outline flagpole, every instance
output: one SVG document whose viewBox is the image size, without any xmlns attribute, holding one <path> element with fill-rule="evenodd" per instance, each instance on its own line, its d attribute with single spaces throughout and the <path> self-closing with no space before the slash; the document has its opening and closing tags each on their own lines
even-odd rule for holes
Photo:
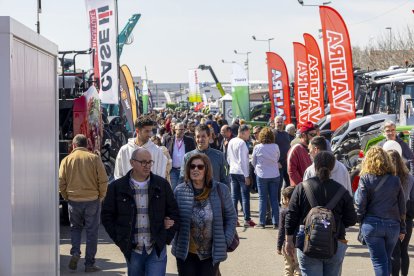
<svg viewBox="0 0 414 276">
<path fill-rule="evenodd" d="M 120 59 L 119 50 L 118 43 L 119 45 L 119 40 L 118 15 L 118 0 L 114 0 L 115 2 L 115 11 L 116 21 L 115 19 L 116 27 L 116 40 L 117 64 L 117 69 L 118 87 L 118 106 L 120 97 L 119 99 L 120 83 Z M 119 116 L 122 117 L 121 111 L 120 113 Z"/>
</svg>

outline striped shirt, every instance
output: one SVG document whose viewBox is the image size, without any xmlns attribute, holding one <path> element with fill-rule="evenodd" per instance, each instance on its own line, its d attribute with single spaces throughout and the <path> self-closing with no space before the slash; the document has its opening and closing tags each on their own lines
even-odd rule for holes
<svg viewBox="0 0 414 276">
<path fill-rule="evenodd" d="M 134 230 L 134 241 L 137 245 L 134 251 L 142 255 L 144 248 L 148 255 L 152 252 L 153 247 L 153 243 L 151 239 L 150 228 L 150 224 L 148 212 L 148 193 L 149 179 L 143 182 L 138 182 L 131 178 L 130 180 L 130 184 L 133 191 L 135 203 L 136 203 L 137 213 L 136 222 Z"/>
</svg>

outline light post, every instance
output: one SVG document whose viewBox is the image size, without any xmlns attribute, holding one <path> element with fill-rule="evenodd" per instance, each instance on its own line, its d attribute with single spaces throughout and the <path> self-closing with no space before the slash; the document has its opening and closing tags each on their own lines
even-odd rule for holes
<svg viewBox="0 0 414 276">
<path fill-rule="evenodd" d="M 268 49 L 269 53 L 271 51 L 270 42 L 272 40 L 274 40 L 274 38 L 262 39 L 257 39 L 254 35 L 252 36 L 253 40 L 257 41 L 268 42 Z"/>
<path fill-rule="evenodd" d="M 37 29 L 37 33 L 40 34 L 40 20 L 39 16 L 40 18 L 39 14 L 42 13 L 41 2 L 41 0 L 38 0 L 37 3 L 37 24 L 36 22 Z"/>
<path fill-rule="evenodd" d="M 247 74 L 248 84 L 249 82 L 249 59 L 248 57 L 251 52 L 247 51 L 249 52 L 239 52 L 236 50 L 234 50 L 234 53 L 237 54 L 242 55 L 246 55 L 246 68 Z"/>
<path fill-rule="evenodd" d="M 389 30 L 389 36 L 390 34 L 389 43 L 389 49 L 391 53 L 392 47 L 392 27 L 386 27 L 385 29 Z"/>
<path fill-rule="evenodd" d="M 234 61 L 225 61 L 224 59 L 220 60 L 223 62 L 221 63 L 232 64 L 237 62 Z"/>
<path fill-rule="evenodd" d="M 298 0 L 299 4 L 303 6 L 322 6 L 320 5 L 310 5 L 304 4 L 304 1 L 302 0 Z M 328 2 L 323 2 L 322 4 L 323 6 L 331 4 L 331 1 L 326 1 Z"/>
</svg>

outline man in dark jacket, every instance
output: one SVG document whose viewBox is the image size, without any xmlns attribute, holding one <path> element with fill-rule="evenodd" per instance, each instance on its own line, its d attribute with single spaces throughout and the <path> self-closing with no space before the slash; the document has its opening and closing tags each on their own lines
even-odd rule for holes
<svg viewBox="0 0 414 276">
<path fill-rule="evenodd" d="M 130 161 L 132 168 L 126 175 L 109 185 L 107 194 L 102 206 L 101 219 L 106 231 L 125 256 L 128 268 L 128 275 L 165 275 L 167 259 L 166 244 L 170 244 L 179 226 L 179 211 L 172 190 L 168 181 L 161 177 L 151 173 L 151 167 L 153 163 L 150 152 L 143 148 L 139 148 L 132 153 Z"/>
<path fill-rule="evenodd" d="M 284 120 L 282 116 L 276 116 L 274 120 L 275 124 L 274 134 L 275 138 L 275 142 L 278 146 L 280 151 L 279 163 L 280 183 L 280 188 L 281 188 L 278 192 L 279 203 L 280 201 L 280 190 L 290 185 L 288 170 L 287 159 L 287 154 L 290 148 L 290 144 L 291 140 L 289 135 L 284 129 Z"/>
<path fill-rule="evenodd" d="M 170 137 L 165 140 L 164 146 L 168 149 L 170 156 L 172 160 L 172 167 L 170 172 L 171 184 L 173 191 L 178 184 L 180 174 L 180 170 L 183 162 L 184 155 L 189 152 L 196 148 L 194 139 L 190 137 L 184 135 L 185 128 L 183 123 L 178 123 L 174 125 L 175 129 L 175 135 Z"/>
</svg>

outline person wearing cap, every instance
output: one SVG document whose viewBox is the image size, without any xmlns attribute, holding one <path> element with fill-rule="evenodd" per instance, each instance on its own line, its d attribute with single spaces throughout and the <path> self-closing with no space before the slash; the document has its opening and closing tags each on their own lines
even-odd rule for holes
<svg viewBox="0 0 414 276">
<path fill-rule="evenodd" d="M 403 141 L 402 139 L 397 136 L 396 128 L 396 124 L 392 121 L 385 121 L 383 129 L 383 133 L 386 139 L 377 144 L 379 145 L 377 146 L 383 147 L 386 142 L 391 140 L 399 143 L 402 149 L 402 156 L 407 162 L 407 166 L 412 174 L 413 170 L 414 171 L 413 161 L 414 157 L 414 155 L 408 144 Z"/>
<path fill-rule="evenodd" d="M 309 143 L 311 139 L 317 135 L 317 133 L 312 122 L 308 121 L 301 125 L 299 130 L 300 136 L 300 142 L 291 147 L 289 151 L 287 156 L 287 160 L 288 172 L 291 186 L 295 186 L 303 181 L 303 176 L 305 171 L 312 163 L 309 155 L 308 148 Z"/>
</svg>

